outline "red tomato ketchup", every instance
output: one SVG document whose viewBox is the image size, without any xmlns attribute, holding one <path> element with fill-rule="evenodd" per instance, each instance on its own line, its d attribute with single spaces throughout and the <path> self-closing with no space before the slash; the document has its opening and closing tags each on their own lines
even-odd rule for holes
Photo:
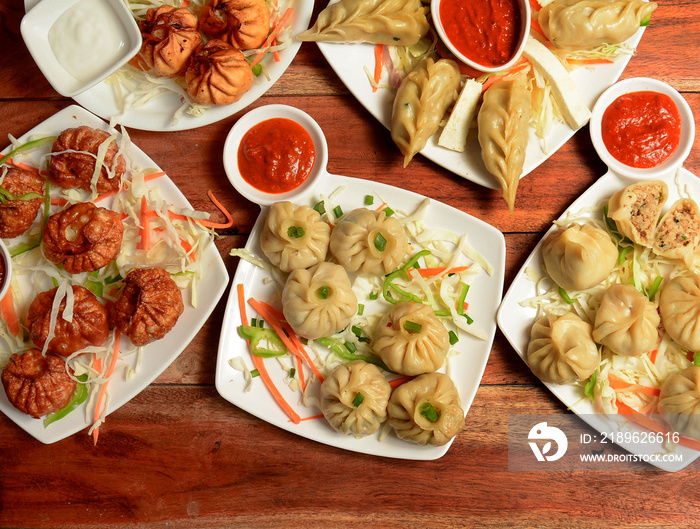
<svg viewBox="0 0 700 529">
<path fill-rule="evenodd" d="M 639 91 L 621 95 L 610 104 L 603 114 L 601 125 L 603 143 L 614 158 L 628 166 L 638 168 L 652 168 L 664 163 L 679 147 L 681 131 L 681 118 L 677 106 L 668 95 L 652 91 Z"/>
<path fill-rule="evenodd" d="M 288 192 L 300 186 L 309 176 L 314 165 L 316 155 L 314 143 L 308 132 L 295 121 L 285 118 L 272 118 L 259 123 L 245 133 L 239 146 L 237 156 L 239 170 L 244 180 L 260 191 L 275 194 Z"/>
<path fill-rule="evenodd" d="M 516 52 L 520 38 L 522 15 L 518 0 L 442 0 L 439 13 L 445 33 L 453 45 L 465 56 L 478 63 L 488 67 L 494 67 L 507 63 Z"/>
</svg>

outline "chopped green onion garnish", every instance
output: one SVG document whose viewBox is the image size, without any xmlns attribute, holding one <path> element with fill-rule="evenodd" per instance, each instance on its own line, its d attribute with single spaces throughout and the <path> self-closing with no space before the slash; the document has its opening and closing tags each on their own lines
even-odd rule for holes
<svg viewBox="0 0 700 529">
<path fill-rule="evenodd" d="M 323 201 L 321 201 L 314 205 L 313 209 L 315 210 L 321 215 L 325 214 L 326 210 L 325 211 L 325 206 Z"/>
<path fill-rule="evenodd" d="M 340 206 L 336 206 L 333 210 L 333 213 L 336 218 L 338 218 L 342 217 L 343 213 L 343 211 L 341 207 Z"/>
<path fill-rule="evenodd" d="M 374 241 L 374 245 L 377 250 L 381 252 L 385 250 L 387 242 L 387 240 L 381 233 L 377 233 L 377 234 Z"/>
<path fill-rule="evenodd" d="M 454 331 L 450 330 L 448 334 L 449 334 L 449 341 L 450 345 L 455 345 L 459 340 L 458 336 L 457 335 Z"/>
<path fill-rule="evenodd" d="M 382 210 L 384 211 L 386 216 L 389 217 L 393 215 L 395 213 L 393 209 L 387 206 Z"/>
<path fill-rule="evenodd" d="M 562 288 L 560 286 L 558 290 L 560 295 L 565 302 L 570 305 L 575 303 L 575 300 L 570 297 L 567 292 Z"/>
<path fill-rule="evenodd" d="M 465 283 L 461 283 L 462 289 L 459 297 L 457 303 L 457 311 L 459 315 L 464 314 L 464 310 L 465 300 L 470 287 L 471 286 Z"/>
<path fill-rule="evenodd" d="M 369 296 L 369 299 L 372 300 L 377 300 L 378 298 L 378 293 L 376 292 L 371 292 Z"/>
<path fill-rule="evenodd" d="M 352 333 L 359 338 L 360 337 L 362 336 L 362 330 L 360 327 L 356 326 L 352 326 L 351 329 Z"/>
<path fill-rule="evenodd" d="M 300 238 L 304 236 L 305 234 L 305 230 L 301 227 L 296 226 L 292 226 L 288 229 L 287 233 L 289 237 L 294 238 Z"/>
<path fill-rule="evenodd" d="M 319 288 L 318 292 L 318 296 L 322 299 L 327 299 L 329 294 L 329 288 L 326 286 L 322 286 L 324 287 Z"/>
<path fill-rule="evenodd" d="M 404 329 L 410 332 L 419 333 L 421 332 L 422 326 L 423 325 L 410 321 L 406 321 L 404 324 Z"/>
<path fill-rule="evenodd" d="M 258 377 L 260 374 L 258 370 L 256 369 L 255 369 L 250 372 L 252 378 Z"/>
<path fill-rule="evenodd" d="M 431 422 L 435 422 L 439 420 L 439 415 L 431 403 L 425 402 L 419 406 L 420 414 Z"/>
<path fill-rule="evenodd" d="M 363 315 L 365 306 L 363 305 L 365 304 L 358 304 L 358 307 L 357 314 L 361 316 Z"/>
<path fill-rule="evenodd" d="M 364 200 L 364 204 L 367 205 L 371 205 L 374 203 L 374 199 L 373 195 L 366 195 Z"/>
<path fill-rule="evenodd" d="M 352 402 L 352 403 L 354 407 L 358 407 L 363 403 L 364 399 L 364 398 L 363 394 L 358 392 L 354 398 Z"/>
<path fill-rule="evenodd" d="M 296 369 L 292 367 L 290 370 L 289 375 L 290 378 L 294 378 L 296 373 Z"/>
<path fill-rule="evenodd" d="M 351 353 L 354 354 L 357 350 L 357 348 L 355 344 L 351 342 L 345 342 L 344 345 L 347 350 Z"/>
<path fill-rule="evenodd" d="M 470 325 L 475 321 L 467 314 L 465 312 L 463 315 L 467 321 L 467 324 Z"/>
</svg>

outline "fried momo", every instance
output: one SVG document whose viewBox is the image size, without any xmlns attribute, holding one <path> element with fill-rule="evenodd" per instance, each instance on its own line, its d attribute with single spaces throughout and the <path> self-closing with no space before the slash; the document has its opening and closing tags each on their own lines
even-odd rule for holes
<svg viewBox="0 0 700 529">
<path fill-rule="evenodd" d="M 287 201 L 274 203 L 270 208 L 266 218 L 260 240 L 262 250 L 273 265 L 278 266 L 283 272 L 290 272 L 297 268 L 308 268 L 326 259 L 331 231 L 330 226 L 322 220 L 320 214 L 314 209 L 304 205 L 297 206 Z"/>
<path fill-rule="evenodd" d="M 383 275 L 394 271 L 401 263 L 408 250 L 408 239 L 403 227 L 395 217 L 387 217 L 384 210 L 375 211 L 364 208 L 358 208 L 344 215 L 333 229 L 330 236 L 329 247 L 331 253 L 338 263 L 348 271 L 362 275 Z"/>
<path fill-rule="evenodd" d="M 301 336 L 311 339 L 330 336 L 342 330 L 350 323 L 358 308 L 358 302 L 346 271 L 342 266 L 328 262 L 322 262 L 307 269 L 296 269 L 291 272 L 285 284 L 282 295 L 283 313 L 287 321 L 295 332 Z"/>
<path fill-rule="evenodd" d="M 270 11 L 265 0 L 212 0 L 203 7 L 200 24 L 202 31 L 215 38 L 224 41 L 239 50 L 248 50 L 260 48 L 264 45 L 270 31 Z"/>
<path fill-rule="evenodd" d="M 545 35 L 556 47 L 583 50 L 591 50 L 605 44 L 620 44 L 634 35 L 642 24 L 646 25 L 651 14 L 657 7 L 657 3 L 640 0 L 555 0 L 542 8 L 538 15 L 538 21 Z"/>
<path fill-rule="evenodd" d="M 663 288 L 659 297 L 659 310 L 662 322 L 667 333 L 675 342 L 691 351 L 700 351 L 700 273 L 684 276 L 677 276 L 669 281 Z"/>
<path fill-rule="evenodd" d="M 180 289 L 167 271 L 158 267 L 137 269 L 130 271 L 124 279 L 124 288 L 119 297 L 115 302 L 111 314 L 111 321 L 115 327 L 131 339 L 132 343 L 137 346 L 143 346 L 162 338 L 171 331 L 184 311 L 184 305 Z"/>
<path fill-rule="evenodd" d="M 664 205 L 669 195 L 667 184 L 659 180 L 654 181 L 638 182 L 630 185 L 616 192 L 608 201 L 608 216 L 615 222 L 620 233 L 635 243 L 647 247 L 652 247 L 654 239 L 654 233 Z"/>
<path fill-rule="evenodd" d="M 504 198 L 512 214 L 513 213 L 517 187 L 523 170 L 529 137 L 529 122 L 531 111 L 531 94 L 519 79 L 511 81 L 497 81 L 485 91 L 482 105 L 477 115 L 478 135 L 482 159 L 488 172 L 494 176 L 502 188 Z"/>
<path fill-rule="evenodd" d="M 71 399 L 76 387 L 76 381 L 71 377 L 73 370 L 58 356 L 51 354 L 43 355 L 39 349 L 31 349 L 23 353 L 12 354 L 2 371 L 1 380 L 7 396 L 11 404 L 20 411 L 35 418 L 39 418 L 58 411 L 66 406 Z"/>
<path fill-rule="evenodd" d="M 591 325 L 572 312 L 559 316 L 546 313 L 535 321 L 532 328 L 526 356 L 527 362 L 534 374 L 544 382 L 560 384 L 573 382 L 587 379 L 596 369 L 600 362 L 601 355 L 593 338 Z"/>
<path fill-rule="evenodd" d="M 313 27 L 297 36 L 300 41 L 341 42 L 365 42 L 401 46 L 410 46 L 415 44 L 430 31 L 430 27 L 427 17 L 429 8 L 423 5 L 420 0 L 340 0 L 339 2 L 329 5 L 319 15 Z"/>
<path fill-rule="evenodd" d="M 47 347 L 47 351 L 66 357 L 89 346 L 99 347 L 106 342 L 109 332 L 108 311 L 95 295 L 84 287 L 77 285 L 72 285 L 62 298 L 58 306 L 58 312 L 53 329 L 53 336 Z M 35 346 L 42 349 L 50 334 L 52 319 L 52 309 L 60 287 L 56 287 L 50 290 L 38 294 L 29 307 L 26 322 L 30 337 Z M 70 297 L 72 297 L 72 317 L 64 320 L 65 310 Z"/>
<path fill-rule="evenodd" d="M 20 236 L 30 228 L 36 217 L 44 201 L 43 197 L 29 198 L 34 194 L 43 195 L 44 179 L 37 173 L 16 167 L 1 168 L 0 177 L 4 174 L 4 178 L 0 179 L 0 188 L 12 195 L 15 199 L 5 196 L 5 202 L 0 202 L 0 238 L 12 238 Z M 27 198 L 20 198 L 27 194 Z"/>
<path fill-rule="evenodd" d="M 190 64 L 185 73 L 188 94 L 198 103 L 204 105 L 227 105 L 238 101 L 252 86 L 254 76 L 249 64 L 241 52 L 223 41 L 216 39 L 212 39 L 195 50 Z"/>
<path fill-rule="evenodd" d="M 460 88 L 461 74 L 456 62 L 446 59 L 441 59 L 436 62 L 431 58 L 426 58 L 417 65 L 402 81 L 398 89 L 392 106 L 391 127 L 391 138 L 404 156 L 404 168 L 408 165 L 414 155 L 424 148 L 430 138 L 436 133 L 445 114 L 456 99 Z"/>
<path fill-rule="evenodd" d="M 700 367 L 692 366 L 668 377 L 661 387 L 658 405 L 659 411 L 671 425 L 676 432 L 700 441 Z"/>
<path fill-rule="evenodd" d="M 157 8 L 149 9 L 146 14 L 146 19 L 140 22 L 139 26 L 142 36 L 142 45 L 138 55 L 153 73 L 160 76 L 172 76 L 182 73 L 186 69 L 191 56 L 194 51 L 202 42 L 202 38 L 199 32 L 199 24 L 197 16 L 186 7 L 177 8 L 169 5 L 163 5 Z"/>
<path fill-rule="evenodd" d="M 320 392 L 322 412 L 333 429 L 342 434 L 358 436 L 364 436 L 376 432 L 387 418 L 387 408 L 392 389 L 378 367 L 363 360 L 356 360 L 349 363 L 337 366 L 322 383 Z"/>
<path fill-rule="evenodd" d="M 400 302 L 379 320 L 373 345 L 373 349 L 391 371 L 401 374 L 412 376 L 436 371 L 443 365 L 450 346 L 448 331 L 429 305 L 412 302 Z"/>
<path fill-rule="evenodd" d="M 658 330 L 660 318 L 655 305 L 650 300 L 631 285 L 615 284 L 608 288 L 596 313 L 593 334 L 594 340 L 610 349 L 615 353 L 626 356 L 639 356 L 649 351 L 655 347 L 659 338 Z"/>
<path fill-rule="evenodd" d="M 609 234 L 604 230 L 589 224 L 572 224 L 571 226 L 553 232 L 545 238 L 542 247 L 542 255 L 547 272 L 557 285 L 567 290 L 585 290 L 598 284 L 607 278 L 617 263 L 618 251 Z"/>
<path fill-rule="evenodd" d="M 450 377 L 442 373 L 436 372 L 419 376 L 399 386 L 392 392 L 388 407 L 389 423 L 399 439 L 418 444 L 440 446 L 445 445 L 463 429 L 465 422 L 465 415 L 457 389 Z"/>
<path fill-rule="evenodd" d="M 700 214 L 697 203 L 691 199 L 678 199 L 663 216 L 656 228 L 653 243 L 653 250 L 656 254 L 670 259 L 683 261 L 688 266 L 693 266 L 696 251 L 700 242 Z"/>
</svg>

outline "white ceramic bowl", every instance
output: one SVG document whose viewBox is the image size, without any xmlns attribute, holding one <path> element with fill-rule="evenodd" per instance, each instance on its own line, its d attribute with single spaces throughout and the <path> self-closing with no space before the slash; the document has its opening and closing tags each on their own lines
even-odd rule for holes
<svg viewBox="0 0 700 529">
<path fill-rule="evenodd" d="M 311 192 L 325 174 L 328 156 L 327 142 L 322 130 L 313 118 L 306 113 L 294 107 L 280 104 L 273 104 L 259 107 L 243 115 L 234 125 L 228 135 L 224 145 L 223 162 L 226 173 L 230 181 L 236 190 L 247 199 L 260 205 L 267 206 L 279 201 L 285 201 L 298 202 Z M 301 125 L 309 134 L 314 144 L 316 158 L 311 172 L 306 180 L 298 187 L 288 192 L 280 193 L 267 193 L 256 188 L 244 180 L 238 168 L 238 151 L 241 140 L 247 131 L 257 124 L 273 118 L 286 118 L 294 121 Z"/>
<path fill-rule="evenodd" d="M 693 146 L 695 135 L 695 125 L 694 118 L 691 108 L 681 94 L 668 84 L 653 78 L 629 78 L 614 84 L 601 94 L 594 106 L 590 123 L 590 133 L 593 145 L 602 161 L 607 165 L 610 170 L 621 176 L 640 180 L 655 179 L 675 172 L 684 162 Z M 603 114 L 610 104 L 622 95 L 638 91 L 652 91 L 668 95 L 676 105 L 679 111 L 681 119 L 681 132 L 679 145 L 671 157 L 661 164 L 653 168 L 637 168 L 626 165 L 617 160 L 607 149 L 603 140 L 601 126 Z"/>
<path fill-rule="evenodd" d="M 0 284 L 0 300 L 3 299 L 10 287 L 12 272 L 12 266 L 11 257 L 8 250 L 6 246 L 2 240 L 0 240 L 0 259 L 3 261 L 5 270 L 4 276 Z"/>
<path fill-rule="evenodd" d="M 431 12 L 433 23 L 441 40 L 458 59 L 468 65 L 477 70 L 487 73 L 499 72 L 509 68 L 519 60 L 525 46 L 530 32 L 531 20 L 531 8 L 529 0 L 518 0 L 521 11 L 521 15 L 520 41 L 512 58 L 504 64 L 491 67 L 483 65 L 463 55 L 450 41 L 445 32 L 440 15 L 440 10 L 441 0 L 431 0 Z"/>
<path fill-rule="evenodd" d="M 27 12 L 22 20 L 20 28 L 24 42 L 39 68 L 56 91 L 67 97 L 76 96 L 101 82 L 137 54 L 142 44 L 141 32 L 126 3 L 122 0 L 42 0 Z M 63 43 L 63 47 L 53 47 L 57 40 Z"/>
</svg>

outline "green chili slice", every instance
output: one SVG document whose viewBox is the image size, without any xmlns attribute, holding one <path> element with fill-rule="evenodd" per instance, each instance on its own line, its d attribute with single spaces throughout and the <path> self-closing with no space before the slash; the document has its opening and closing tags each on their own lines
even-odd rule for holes
<svg viewBox="0 0 700 529">
<path fill-rule="evenodd" d="M 563 288 L 559 287 L 559 290 L 558 288 L 559 293 L 562 298 L 566 303 L 571 305 L 575 303 L 575 300 L 570 297 L 567 292 Z"/>
<path fill-rule="evenodd" d="M 418 260 L 422 257 L 430 254 L 430 250 L 421 250 L 414 255 L 404 266 L 387 275 L 384 281 L 382 292 L 385 299 L 392 304 L 396 304 L 400 301 L 413 301 L 422 303 L 422 300 L 417 296 L 405 291 L 393 283 L 399 277 L 410 281 L 410 277 L 408 270 L 415 267 Z M 396 299 L 391 294 L 390 290 L 394 291 L 401 299 Z"/>
<path fill-rule="evenodd" d="M 288 350 L 284 343 L 274 330 L 270 328 L 262 328 L 255 326 L 240 325 L 238 329 L 241 336 L 249 341 L 252 354 L 259 357 L 275 357 L 282 356 L 288 353 Z M 262 345 L 264 343 L 267 345 Z"/>
</svg>

